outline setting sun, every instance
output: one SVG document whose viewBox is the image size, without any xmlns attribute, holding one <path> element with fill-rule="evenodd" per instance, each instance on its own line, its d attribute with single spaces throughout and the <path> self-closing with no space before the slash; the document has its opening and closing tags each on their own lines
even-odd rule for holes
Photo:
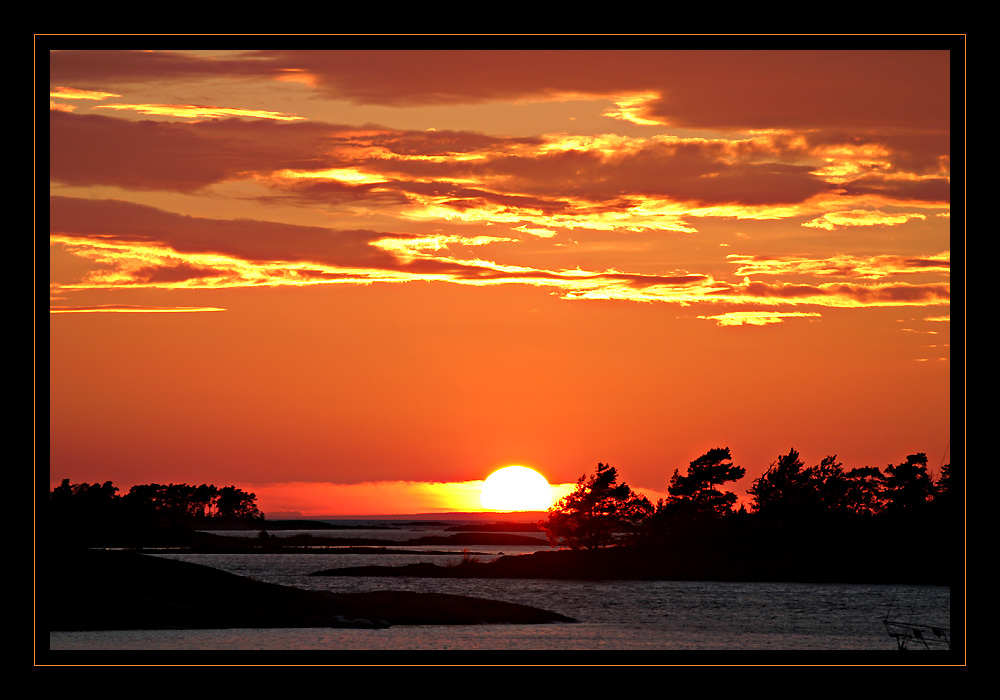
<svg viewBox="0 0 1000 700">
<path fill-rule="evenodd" d="M 546 510 L 551 506 L 552 498 L 551 487 L 545 478 L 539 473 L 531 468 L 520 466 L 509 466 L 493 472 L 483 483 L 481 494 L 481 503 L 484 508 L 506 511 Z"/>
</svg>

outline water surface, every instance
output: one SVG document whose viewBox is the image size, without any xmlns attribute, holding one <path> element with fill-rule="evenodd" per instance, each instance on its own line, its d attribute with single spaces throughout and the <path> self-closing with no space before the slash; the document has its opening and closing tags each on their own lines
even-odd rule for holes
<svg viewBox="0 0 1000 700">
<path fill-rule="evenodd" d="M 886 663 L 895 663 L 900 654 L 881 621 L 891 609 L 894 618 L 950 627 L 951 597 L 948 587 L 873 584 L 634 581 L 568 581 L 505 579 L 452 579 L 309 576 L 311 572 L 331 568 L 372 564 L 397 565 L 427 561 L 442 564 L 457 563 L 472 550 L 483 559 L 532 551 L 545 546 L 541 540 L 538 547 L 423 547 L 404 554 L 357 554 L 318 549 L 313 553 L 221 554 L 162 553 L 155 555 L 202 564 L 268 582 L 334 592 L 397 590 L 463 594 L 536 606 L 574 618 L 577 624 L 438 626 L 400 626 L 378 630 L 340 629 L 265 629 L 60 632 L 49 634 L 50 650 L 271 651 L 326 652 L 393 651 L 640 652 L 647 653 L 698 651 L 816 652 L 887 652 Z M 427 533 L 412 529 L 392 532 L 395 539 L 405 539 Z M 321 531 L 315 534 L 349 536 L 340 532 Z"/>
</svg>

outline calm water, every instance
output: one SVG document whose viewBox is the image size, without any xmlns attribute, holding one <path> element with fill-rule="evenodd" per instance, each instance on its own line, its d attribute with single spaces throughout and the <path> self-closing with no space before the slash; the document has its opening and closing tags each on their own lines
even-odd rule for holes
<svg viewBox="0 0 1000 700">
<path fill-rule="evenodd" d="M 435 546 L 399 555 L 342 554 L 323 549 L 306 554 L 209 555 L 170 553 L 156 555 L 198 563 L 268 582 L 336 592 L 399 590 L 464 594 L 525 604 L 561 613 L 581 622 L 573 624 L 442 626 L 401 626 L 377 630 L 339 629 L 270 629 L 74 632 L 50 633 L 49 649 L 105 651 L 128 650 L 191 651 L 202 650 L 320 652 L 387 651 L 450 651 L 585 652 L 782 651 L 887 652 L 884 663 L 896 663 L 900 656 L 881 621 L 892 605 L 895 618 L 950 628 L 951 601 L 949 588 L 882 585 L 777 583 L 496 580 L 351 577 L 310 577 L 308 573 L 327 568 L 373 564 L 399 565 L 423 561 L 450 563 L 461 560 L 464 548 Z M 443 532 L 421 530 L 336 532 L 334 536 L 373 536 L 398 539 Z M 466 548 L 487 561 L 500 553 L 517 554 L 546 546 L 541 539 L 538 547 L 478 546 Z M 936 658 L 921 649 L 922 663 Z M 431 554 L 425 550 L 450 551 L 446 554 Z"/>
</svg>

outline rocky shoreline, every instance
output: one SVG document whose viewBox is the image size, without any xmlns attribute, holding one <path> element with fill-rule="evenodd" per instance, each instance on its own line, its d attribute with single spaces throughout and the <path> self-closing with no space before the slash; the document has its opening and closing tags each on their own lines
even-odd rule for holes
<svg viewBox="0 0 1000 700">
<path fill-rule="evenodd" d="M 289 627 L 342 627 L 383 628 L 395 625 L 502 624 L 539 624 L 576 621 L 570 618 L 533 607 L 466 596 L 393 591 L 347 594 L 312 591 L 256 581 L 204 566 L 125 551 L 79 550 L 62 553 L 50 562 L 49 585 L 36 605 L 39 625 L 52 631 L 87 630 L 264 628 Z"/>
<path fill-rule="evenodd" d="M 428 562 L 399 566 L 377 565 L 333 568 L 312 572 L 311 576 L 355 576 L 453 578 L 488 578 L 573 580 L 658 580 L 773 581 L 826 583 L 897 583 L 901 581 L 920 584 L 949 585 L 946 572 L 939 571 L 910 556 L 860 549 L 841 551 L 825 549 L 793 556 L 742 555 L 734 551 L 675 552 L 669 555 L 639 547 L 626 546 L 594 550 L 545 550 L 526 554 L 502 556 L 490 561 L 482 561 L 470 556 L 458 564 L 445 566 Z"/>
</svg>

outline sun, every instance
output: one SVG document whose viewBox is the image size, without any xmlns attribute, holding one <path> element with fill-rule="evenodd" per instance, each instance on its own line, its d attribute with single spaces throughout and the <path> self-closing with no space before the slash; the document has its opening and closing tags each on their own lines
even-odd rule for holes
<svg viewBox="0 0 1000 700">
<path fill-rule="evenodd" d="M 493 472 L 483 483 L 480 500 L 484 508 L 501 511 L 544 511 L 550 508 L 552 501 L 551 487 L 545 478 L 538 472 L 531 468 L 520 466 L 508 466 Z"/>
</svg>

